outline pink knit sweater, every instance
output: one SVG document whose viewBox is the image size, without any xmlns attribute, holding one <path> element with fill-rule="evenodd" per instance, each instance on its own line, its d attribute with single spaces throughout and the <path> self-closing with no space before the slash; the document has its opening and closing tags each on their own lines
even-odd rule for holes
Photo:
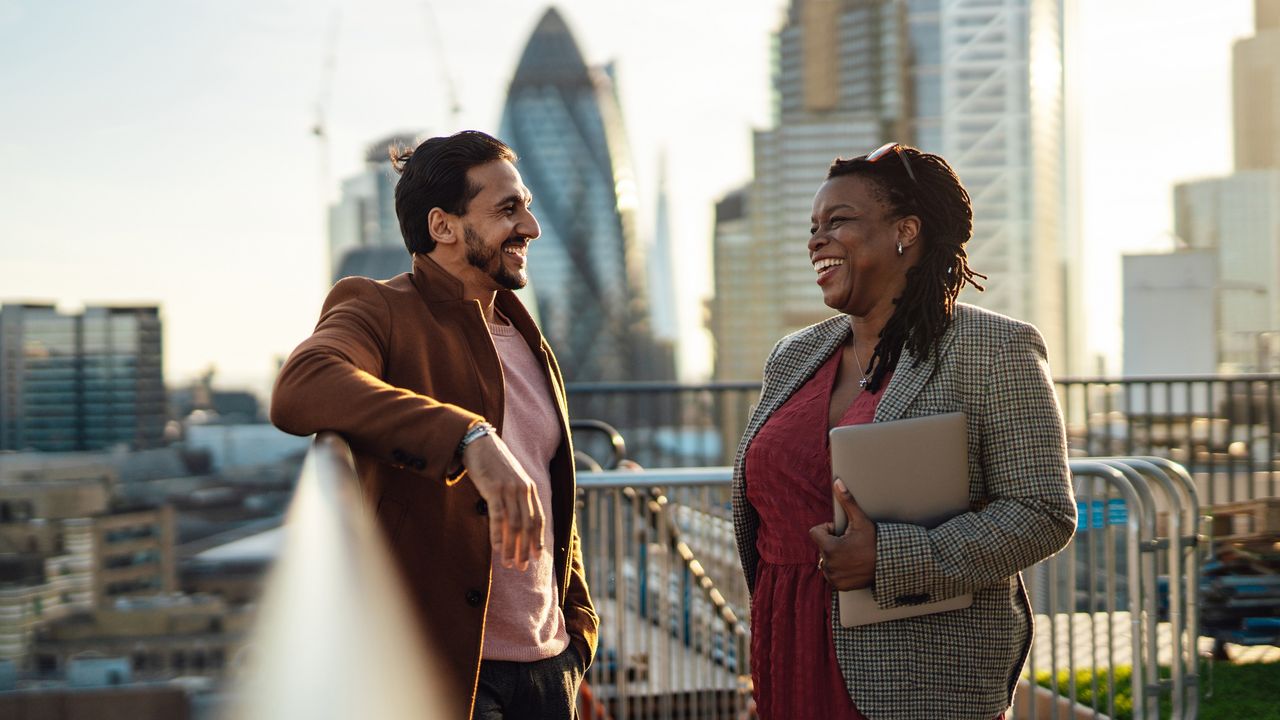
<svg viewBox="0 0 1280 720">
<path fill-rule="evenodd" d="M 547 378 L 529 346 L 512 325 L 488 325 L 504 371 L 505 399 L 502 438 L 537 486 L 544 517 L 544 552 L 523 571 L 504 568 L 499 561 L 493 563 L 490 593 L 485 622 L 482 655 L 483 659 L 528 662 L 560 655 L 568 643 L 568 635 L 555 584 L 553 554 L 550 550 L 554 547 L 549 466 L 561 440 L 560 429 Z"/>
</svg>

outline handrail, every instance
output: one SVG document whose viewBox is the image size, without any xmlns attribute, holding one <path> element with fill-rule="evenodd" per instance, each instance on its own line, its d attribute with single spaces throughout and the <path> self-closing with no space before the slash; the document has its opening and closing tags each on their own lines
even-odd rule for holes
<svg viewBox="0 0 1280 720">
<path fill-rule="evenodd" d="M 667 536 L 667 546 L 677 554 L 685 568 L 692 576 L 706 598 L 713 606 L 717 614 L 733 632 L 736 638 L 750 638 L 749 627 L 737 614 L 716 586 L 714 580 L 706 573 L 702 564 L 682 537 L 682 533 L 676 520 L 670 516 L 668 499 L 659 486 L 648 487 L 648 498 L 643 497 L 635 488 L 629 487 L 624 489 L 624 493 L 631 499 L 638 515 L 641 504 L 662 523 Z"/>
<path fill-rule="evenodd" d="M 263 601 L 248 646 L 248 661 L 236 675 L 228 718 L 235 720 L 336 720 L 372 718 L 456 718 L 440 688 L 434 662 L 416 638 L 423 637 L 384 540 L 361 497 L 350 448 L 336 433 L 318 433 L 305 459 L 298 486 L 285 518 L 283 548 L 265 586 Z"/>
<path fill-rule="evenodd" d="M 595 459 L 579 450 L 575 450 L 576 459 L 584 460 L 593 471 L 598 471 L 606 469 L 612 470 L 617 468 L 627 455 L 626 443 L 623 437 L 615 427 L 603 421 L 589 418 L 572 420 L 569 424 L 570 432 L 583 431 L 590 431 L 604 435 L 609 442 L 612 458 L 607 466 L 601 466 Z"/>
<path fill-rule="evenodd" d="M 670 505 L 663 488 L 702 485 L 710 482 L 729 484 L 733 470 L 728 467 L 709 467 L 634 471 L 609 471 L 578 474 L 578 486 L 584 488 L 608 488 L 621 489 L 639 515 L 644 508 L 657 518 L 666 534 L 667 546 L 674 552 L 720 618 L 740 641 L 749 643 L 750 631 L 748 624 L 741 618 L 716 585 L 683 537 L 678 523 L 669 513 Z"/>
</svg>

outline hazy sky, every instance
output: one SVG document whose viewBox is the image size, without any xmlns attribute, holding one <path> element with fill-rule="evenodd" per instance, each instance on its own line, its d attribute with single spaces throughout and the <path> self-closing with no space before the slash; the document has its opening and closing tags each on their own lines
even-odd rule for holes
<svg viewBox="0 0 1280 720">
<path fill-rule="evenodd" d="M 359 169 L 366 144 L 397 130 L 432 135 L 471 126 L 496 132 L 506 88 L 526 40 L 547 5 L 519 0 L 365 0 L 358 3 L 327 0 L 118 0 L 0 0 L 0 300 L 41 300 L 66 304 L 137 301 L 163 304 L 166 378 L 177 384 L 216 364 L 223 385 L 246 383 L 262 390 L 278 356 L 285 354 L 311 330 L 326 288 L 324 211 L 341 178 Z M 1230 171 L 1230 44 L 1252 32 L 1252 4 L 1246 0 L 1080 0 L 1077 80 L 1080 164 L 1092 351 L 1115 354 L 1119 346 L 1119 254 L 1169 247 L 1171 182 Z M 785 0 L 567 0 L 558 3 L 590 63 L 616 60 L 621 97 L 644 200 L 651 203 L 659 153 L 667 153 L 682 327 L 692 336 L 701 317 L 700 297 L 709 291 L 707 261 L 713 200 L 751 177 L 751 128 L 768 126 L 770 33 L 778 26 Z M 328 160 L 313 134 L 333 9 L 338 7 L 333 79 L 328 88 Z M 447 77 L 451 78 L 462 112 L 451 117 Z"/>
</svg>

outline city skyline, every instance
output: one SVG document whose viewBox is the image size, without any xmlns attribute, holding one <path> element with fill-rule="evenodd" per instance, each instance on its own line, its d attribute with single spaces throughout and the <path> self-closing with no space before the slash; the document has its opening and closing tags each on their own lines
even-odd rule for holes
<svg viewBox="0 0 1280 720">
<path fill-rule="evenodd" d="M 309 331 L 326 284 L 324 216 L 340 179 L 357 170 L 369 140 L 408 128 L 435 134 L 466 127 L 494 130 L 519 51 L 546 5 L 494 1 L 438 8 L 427 18 L 417 3 L 384 1 L 359 9 L 344 5 L 335 25 L 328 11 L 294 0 L 259 5 L 233 1 L 215 10 L 141 2 L 110 9 L 0 1 L 0 85 L 22 110 L 0 119 L 0 182 L 11 205 L 0 217 L 0 252 L 7 270 L 0 299 L 69 302 L 159 301 L 164 306 L 166 379 L 177 384 L 215 363 L 226 381 L 264 389 L 274 361 Z M 1252 2 L 1237 0 L 1212 9 L 1193 3 L 1133 2 L 1119 8 L 1090 0 L 1077 3 L 1078 44 L 1068 49 L 1069 81 L 1080 85 L 1077 112 L 1083 203 L 1091 352 L 1119 350 L 1119 254 L 1170 247 L 1172 183 L 1227 172 L 1231 166 L 1229 65 L 1232 39 L 1252 33 Z M 769 126 L 769 36 L 779 28 L 785 1 L 753 6 L 730 3 L 558 3 L 591 66 L 617 59 L 622 108 L 636 159 L 642 223 L 652 222 L 659 151 L 667 151 L 682 340 L 702 341 L 700 298 L 709 286 L 707 259 L 713 202 L 751 177 L 750 131 Z M 330 27 L 337 27 L 335 74 L 328 96 L 328 159 L 321 163 L 312 127 Z M 710 359 L 689 347 L 685 370 L 705 370 Z M 444 75 L 450 76 L 461 112 L 452 111 Z M 704 42 L 708 28 L 716 28 L 716 46 Z M 466 28 L 484 28 L 484 43 Z"/>
</svg>

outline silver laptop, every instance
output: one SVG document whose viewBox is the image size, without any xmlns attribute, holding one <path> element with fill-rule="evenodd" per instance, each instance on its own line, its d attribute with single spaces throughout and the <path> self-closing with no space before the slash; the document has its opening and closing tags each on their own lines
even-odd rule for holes
<svg viewBox="0 0 1280 720">
<path fill-rule="evenodd" d="M 841 479 L 867 515 L 878 522 L 910 523 L 932 528 L 969 509 L 969 489 L 966 422 L 964 413 L 945 414 L 833 428 L 829 433 L 834 476 Z M 972 604 L 972 594 L 964 594 L 943 600 L 886 609 L 880 607 L 869 589 L 839 592 L 840 623 L 848 627 L 965 608 Z M 836 531 L 842 533 L 847 524 L 843 509 L 834 499 Z"/>
</svg>

